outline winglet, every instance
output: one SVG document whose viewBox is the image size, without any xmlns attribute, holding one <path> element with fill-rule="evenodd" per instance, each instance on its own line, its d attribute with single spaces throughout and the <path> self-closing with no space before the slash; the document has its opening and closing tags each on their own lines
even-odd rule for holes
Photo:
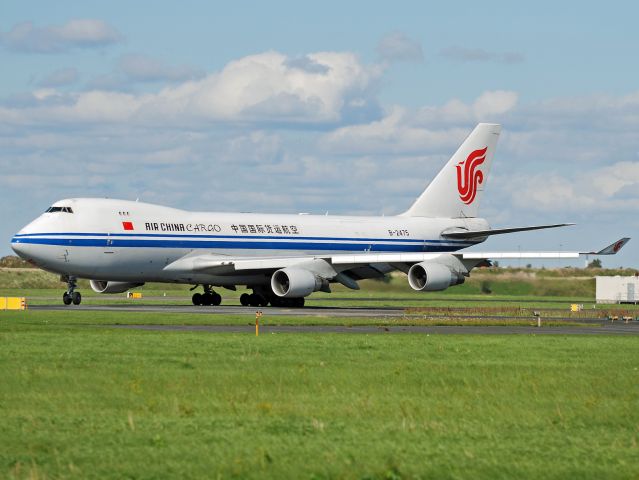
<svg viewBox="0 0 639 480">
<path fill-rule="evenodd" d="M 597 252 L 588 252 L 588 254 L 601 255 L 613 255 L 617 253 L 630 239 L 628 236 L 617 241 L 603 249 Z"/>
</svg>

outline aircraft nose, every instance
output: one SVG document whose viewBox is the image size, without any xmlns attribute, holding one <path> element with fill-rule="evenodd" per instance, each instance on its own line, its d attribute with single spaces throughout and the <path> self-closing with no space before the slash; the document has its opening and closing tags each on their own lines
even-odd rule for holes
<svg viewBox="0 0 639 480">
<path fill-rule="evenodd" d="M 42 217 L 38 217 L 26 225 L 17 232 L 14 235 L 11 240 L 11 248 L 17 255 L 26 260 L 33 260 L 33 247 L 28 240 L 29 235 L 40 233 L 44 231 L 42 227 Z"/>
<path fill-rule="evenodd" d="M 13 237 L 11 243 L 11 247 L 14 252 L 19 256 L 24 259 L 28 259 L 28 255 L 27 251 L 28 249 L 26 244 L 20 242 L 20 239 L 16 237 Z"/>
</svg>

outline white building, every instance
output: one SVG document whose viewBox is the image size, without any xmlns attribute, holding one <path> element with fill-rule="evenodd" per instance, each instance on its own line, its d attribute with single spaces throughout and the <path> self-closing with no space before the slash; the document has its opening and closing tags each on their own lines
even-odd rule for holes
<svg viewBox="0 0 639 480">
<path fill-rule="evenodd" d="M 639 303 L 639 276 L 596 276 L 596 303 Z"/>
</svg>

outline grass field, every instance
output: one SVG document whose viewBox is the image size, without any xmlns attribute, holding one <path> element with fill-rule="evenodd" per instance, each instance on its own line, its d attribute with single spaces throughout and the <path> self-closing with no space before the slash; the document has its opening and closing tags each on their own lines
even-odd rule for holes
<svg viewBox="0 0 639 480">
<path fill-rule="evenodd" d="M 251 335 L 117 330 L 85 324 L 75 313 L 62 318 L 55 312 L 2 312 L 0 316 L 0 478 L 316 478 L 636 478 L 639 474 L 639 373 L 636 360 L 639 353 L 639 341 L 632 337 L 528 336 L 322 335 Z M 111 322 L 113 318 L 92 317 L 92 324 Z M 135 322 L 137 315 L 122 317 L 121 322 Z"/>
<path fill-rule="evenodd" d="M 506 336 L 279 334 L 260 335 L 110 329 L 111 324 L 247 324 L 255 320 L 250 314 L 222 315 L 77 311 L 0 312 L 0 478 L 317 478 L 376 479 L 443 478 L 639 478 L 639 371 L 636 363 L 639 341 L 636 337 L 510 335 Z M 306 300 L 309 306 L 390 306 L 423 315 L 388 318 L 270 316 L 264 308 L 263 324 L 420 325 L 477 322 L 452 318 L 459 313 L 492 310 L 517 316 L 520 308 L 565 311 L 576 301 L 591 309 L 595 282 L 574 272 L 485 271 L 460 287 L 433 293 L 412 292 L 401 275 L 387 283 L 366 281 L 357 293 L 336 285 L 333 295 L 318 293 Z M 31 305 L 58 303 L 64 286 L 52 275 L 34 270 L 0 269 L 0 296 L 26 296 Z M 86 304 L 190 304 L 189 287 L 155 284 L 144 286 L 142 301 L 94 294 L 83 281 L 80 286 Z M 240 292 L 221 291 L 225 304 L 237 304 Z M 431 319 L 427 315 L 449 310 L 451 319 Z M 509 319 L 510 324 L 531 322 L 531 318 Z M 478 323 L 503 323 L 500 319 Z"/>
</svg>

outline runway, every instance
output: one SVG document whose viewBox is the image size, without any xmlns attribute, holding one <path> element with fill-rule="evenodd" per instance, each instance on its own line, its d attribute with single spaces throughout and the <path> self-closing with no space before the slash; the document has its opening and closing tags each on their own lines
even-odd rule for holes
<svg viewBox="0 0 639 480">
<path fill-rule="evenodd" d="M 262 311 L 265 315 L 274 316 L 298 316 L 335 317 L 345 318 L 362 317 L 378 318 L 391 317 L 403 317 L 408 316 L 402 308 L 388 307 L 341 307 L 337 308 L 327 307 L 312 307 L 296 308 L 223 306 L 164 305 L 136 304 L 138 305 L 125 304 L 91 305 L 67 306 L 60 304 L 50 305 L 30 305 L 28 309 L 35 310 L 60 311 L 77 311 L 138 312 L 171 313 L 213 315 L 254 315 L 256 311 Z"/>
</svg>

